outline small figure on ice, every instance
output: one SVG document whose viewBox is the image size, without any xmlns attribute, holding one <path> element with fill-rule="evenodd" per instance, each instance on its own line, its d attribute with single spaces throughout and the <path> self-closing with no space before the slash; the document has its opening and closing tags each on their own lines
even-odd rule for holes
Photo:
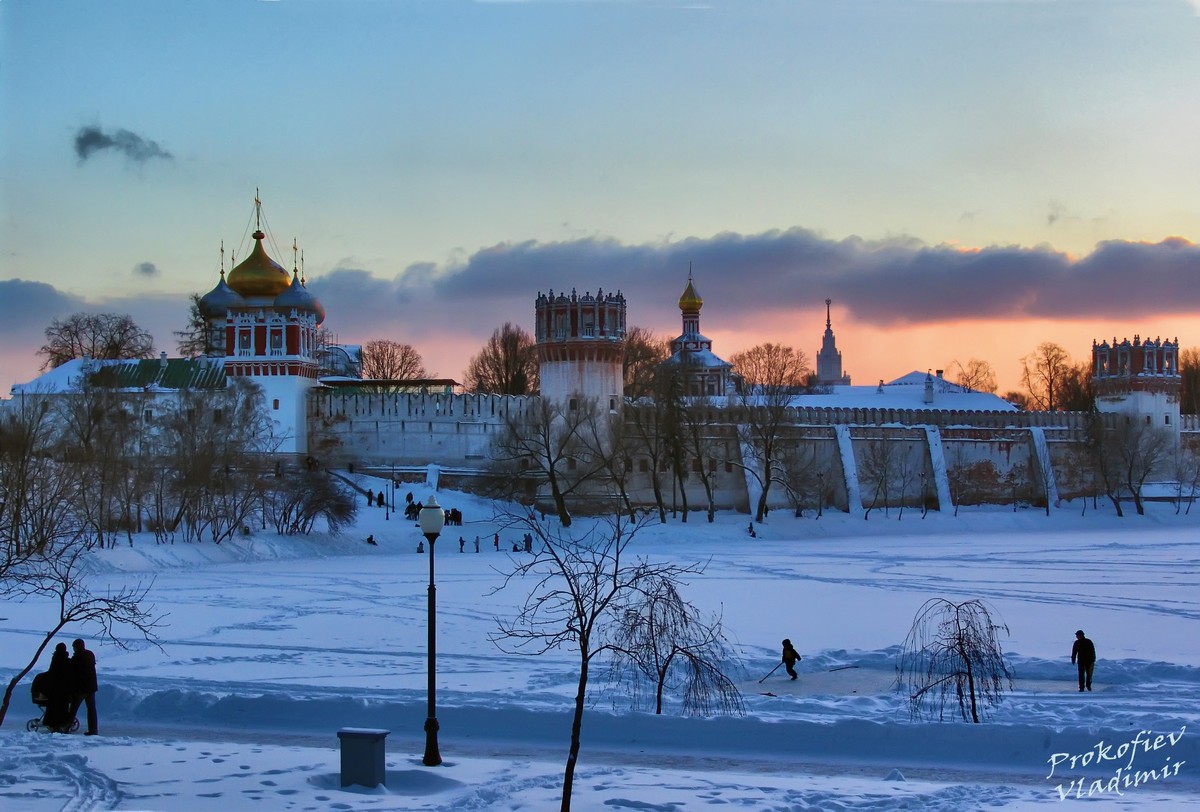
<svg viewBox="0 0 1200 812">
<path fill-rule="evenodd" d="M 796 680 L 798 675 L 794 668 L 795 664 L 802 659 L 791 643 L 790 639 L 784 639 L 782 642 L 782 662 L 785 666 L 787 672 L 790 676 L 792 680 Z"/>
<path fill-rule="evenodd" d="M 1076 639 L 1073 645 L 1071 656 L 1072 663 L 1078 666 L 1078 683 L 1080 692 L 1092 690 L 1092 680 L 1096 659 L 1096 652 L 1093 642 L 1086 637 L 1083 630 L 1077 630 Z"/>
</svg>

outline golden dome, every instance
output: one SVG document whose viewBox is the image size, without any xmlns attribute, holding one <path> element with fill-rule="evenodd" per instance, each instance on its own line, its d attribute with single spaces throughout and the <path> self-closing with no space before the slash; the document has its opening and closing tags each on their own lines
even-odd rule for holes
<svg viewBox="0 0 1200 812">
<path fill-rule="evenodd" d="M 703 300 L 696 291 L 690 274 L 686 288 L 679 300 L 679 307 L 681 311 L 688 312 L 699 312 L 703 304 Z"/>
<path fill-rule="evenodd" d="M 227 282 L 228 286 L 243 297 L 276 297 L 290 286 L 291 276 L 278 264 L 268 256 L 262 244 L 264 233 L 258 229 L 252 234 L 255 244 L 249 256 L 230 271 Z"/>
</svg>

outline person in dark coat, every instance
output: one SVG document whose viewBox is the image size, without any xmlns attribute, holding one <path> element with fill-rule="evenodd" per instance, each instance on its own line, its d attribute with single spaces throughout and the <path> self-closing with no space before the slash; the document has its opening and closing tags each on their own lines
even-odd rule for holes
<svg viewBox="0 0 1200 812">
<path fill-rule="evenodd" d="M 74 639 L 73 644 L 73 655 L 70 661 L 74 674 L 74 687 L 75 695 L 71 704 L 70 718 L 74 718 L 81 704 L 87 703 L 87 724 L 85 735 L 98 735 L 98 724 L 95 697 L 98 687 L 95 655 L 85 647 L 83 639 Z"/>
<path fill-rule="evenodd" d="M 801 657 L 792 645 L 790 639 L 784 639 L 782 642 L 782 661 L 786 669 L 792 680 L 796 680 L 798 676 L 794 666 L 797 662 L 801 660 Z"/>
<path fill-rule="evenodd" d="M 1071 656 L 1072 663 L 1078 665 L 1078 680 L 1080 692 L 1092 690 L 1092 680 L 1096 659 L 1096 652 L 1093 642 L 1086 637 L 1083 630 L 1077 630 L 1076 639 L 1073 644 Z"/>
<path fill-rule="evenodd" d="M 58 643 L 53 653 L 50 665 L 42 682 L 43 690 L 47 700 L 43 721 L 53 732 L 69 732 L 74 714 L 71 706 L 74 681 L 74 676 L 70 658 L 65 643 Z"/>
</svg>

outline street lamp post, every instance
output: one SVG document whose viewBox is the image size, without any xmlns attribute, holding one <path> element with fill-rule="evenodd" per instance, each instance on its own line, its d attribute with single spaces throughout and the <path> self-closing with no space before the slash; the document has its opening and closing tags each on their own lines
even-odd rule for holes
<svg viewBox="0 0 1200 812">
<path fill-rule="evenodd" d="M 443 510 L 438 504 L 435 496 L 431 495 L 418 515 L 421 531 L 429 543 L 428 629 L 428 709 L 424 729 L 426 733 L 426 748 L 422 762 L 427 766 L 436 766 L 442 763 L 438 745 L 438 735 L 439 726 L 436 716 L 435 683 L 436 661 L 436 596 L 434 556 L 436 541 L 444 525 L 445 518 Z"/>
</svg>

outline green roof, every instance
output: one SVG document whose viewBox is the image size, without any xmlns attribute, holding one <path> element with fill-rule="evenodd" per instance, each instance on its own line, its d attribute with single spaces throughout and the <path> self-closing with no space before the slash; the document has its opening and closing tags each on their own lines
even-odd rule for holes
<svg viewBox="0 0 1200 812">
<path fill-rule="evenodd" d="M 142 389 L 153 386 L 162 389 L 223 389 L 228 385 L 223 364 L 207 359 L 180 359 L 162 359 L 138 360 L 106 364 L 88 377 L 87 385 L 121 389 Z"/>
</svg>

